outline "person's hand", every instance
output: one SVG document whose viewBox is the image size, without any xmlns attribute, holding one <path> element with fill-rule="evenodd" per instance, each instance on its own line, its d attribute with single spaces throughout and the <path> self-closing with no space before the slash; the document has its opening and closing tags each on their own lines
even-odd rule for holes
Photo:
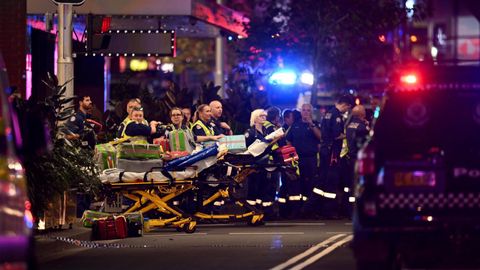
<svg viewBox="0 0 480 270">
<path fill-rule="evenodd" d="M 150 123 L 150 126 L 156 126 L 160 123 L 157 121 L 153 121 L 153 119 Z"/>
<path fill-rule="evenodd" d="M 222 134 L 220 135 L 212 136 L 212 139 L 216 141 L 217 141 L 225 136 Z"/>
</svg>

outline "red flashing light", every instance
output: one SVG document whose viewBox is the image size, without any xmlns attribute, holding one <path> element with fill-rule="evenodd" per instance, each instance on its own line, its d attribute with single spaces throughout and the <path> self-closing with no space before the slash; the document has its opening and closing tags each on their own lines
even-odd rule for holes
<svg viewBox="0 0 480 270">
<path fill-rule="evenodd" d="M 410 84 L 410 85 L 418 83 L 418 79 L 417 75 L 413 74 L 405 74 L 400 77 L 400 81 L 405 84 Z"/>
<path fill-rule="evenodd" d="M 101 33 L 105 33 L 109 31 L 110 29 L 110 28 L 112 17 L 103 17 L 102 22 Z"/>
<path fill-rule="evenodd" d="M 380 42 L 385 43 L 386 42 L 386 38 L 385 35 L 379 35 L 378 38 Z"/>
</svg>

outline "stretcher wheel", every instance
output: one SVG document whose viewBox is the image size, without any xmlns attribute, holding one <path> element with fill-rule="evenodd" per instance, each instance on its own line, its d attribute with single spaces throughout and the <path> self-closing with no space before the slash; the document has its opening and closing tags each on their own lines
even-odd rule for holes
<svg viewBox="0 0 480 270">
<path fill-rule="evenodd" d="M 247 221 L 248 225 L 253 226 L 260 226 L 265 224 L 263 219 L 263 215 L 253 215 L 251 219 Z"/>
<path fill-rule="evenodd" d="M 183 228 L 185 232 L 191 234 L 189 233 L 194 233 L 196 230 L 196 222 L 194 221 L 190 222 L 189 223 L 184 225 Z"/>
<path fill-rule="evenodd" d="M 177 232 L 183 232 L 184 230 L 185 224 L 181 224 L 177 226 L 176 229 Z"/>
</svg>

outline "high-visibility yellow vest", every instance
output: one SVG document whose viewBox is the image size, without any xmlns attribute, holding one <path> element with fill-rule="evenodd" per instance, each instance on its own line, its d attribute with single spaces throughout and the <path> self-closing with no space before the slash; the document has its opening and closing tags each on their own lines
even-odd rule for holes
<svg viewBox="0 0 480 270">
<path fill-rule="evenodd" d="M 268 121 L 265 121 L 263 125 L 266 129 L 270 127 L 274 127 L 276 126 L 272 123 Z M 272 147 L 272 151 L 273 151 L 279 148 L 279 147 L 278 143 L 275 143 Z"/>
<path fill-rule="evenodd" d="M 144 136 L 130 136 L 126 135 L 125 130 L 126 132 L 127 127 L 130 123 L 135 122 L 127 117 L 123 122 L 121 122 L 127 124 L 125 125 L 121 135 L 121 139 L 128 139 L 131 143 L 136 144 L 148 144 L 147 138 Z M 128 121 L 124 121 L 128 119 Z M 143 121 L 146 122 L 146 120 Z"/>
<path fill-rule="evenodd" d="M 193 125 L 191 129 L 192 129 L 193 132 L 193 127 L 194 129 L 196 125 L 198 125 L 202 128 L 205 133 L 206 136 L 213 136 L 214 134 L 214 132 L 212 128 L 211 127 L 207 127 L 201 120 L 197 120 Z"/>
<path fill-rule="evenodd" d="M 346 138 L 345 137 L 342 141 L 342 148 L 340 154 L 340 158 L 342 158 L 347 155 L 349 151 L 348 147 L 348 143 Z M 346 133 L 346 128 L 345 130 L 345 135 Z"/>
</svg>

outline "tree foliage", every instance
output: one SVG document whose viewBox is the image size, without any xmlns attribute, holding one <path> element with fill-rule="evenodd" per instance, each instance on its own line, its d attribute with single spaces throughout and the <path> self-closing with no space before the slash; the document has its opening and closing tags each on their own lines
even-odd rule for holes
<svg viewBox="0 0 480 270">
<path fill-rule="evenodd" d="M 23 125 L 22 129 L 25 139 L 24 163 L 26 171 L 29 197 L 32 203 L 33 211 L 36 216 L 41 216 L 43 211 L 47 209 L 48 204 L 64 192 L 72 188 L 78 188 L 87 192 L 95 192 L 98 188 L 99 181 L 96 166 L 92 158 L 93 154 L 92 150 L 80 147 L 80 142 L 70 141 L 63 137 L 62 122 L 70 118 L 74 113 L 74 108 L 71 104 L 74 97 L 65 97 L 66 83 L 59 86 L 56 77 L 49 74 L 49 79 L 44 82 L 52 92 L 44 101 L 36 101 L 31 98 L 27 101 L 19 99 L 15 102 Z M 38 142 L 44 140 L 43 144 Z"/>
<path fill-rule="evenodd" d="M 237 50 L 243 58 L 257 63 L 253 65 L 262 65 L 266 62 L 282 67 L 283 62 L 288 62 L 312 69 L 316 75 L 317 83 L 320 74 L 325 82 L 345 82 L 346 75 L 366 69 L 373 63 L 381 61 L 383 48 L 385 44 L 379 41 L 378 37 L 407 23 L 406 8 L 397 0 L 309 0 L 257 0 L 255 4 L 254 12 L 250 24 L 247 28 L 249 38 L 238 42 Z M 426 6 L 420 3 L 414 7 L 414 20 L 425 16 Z"/>
</svg>

